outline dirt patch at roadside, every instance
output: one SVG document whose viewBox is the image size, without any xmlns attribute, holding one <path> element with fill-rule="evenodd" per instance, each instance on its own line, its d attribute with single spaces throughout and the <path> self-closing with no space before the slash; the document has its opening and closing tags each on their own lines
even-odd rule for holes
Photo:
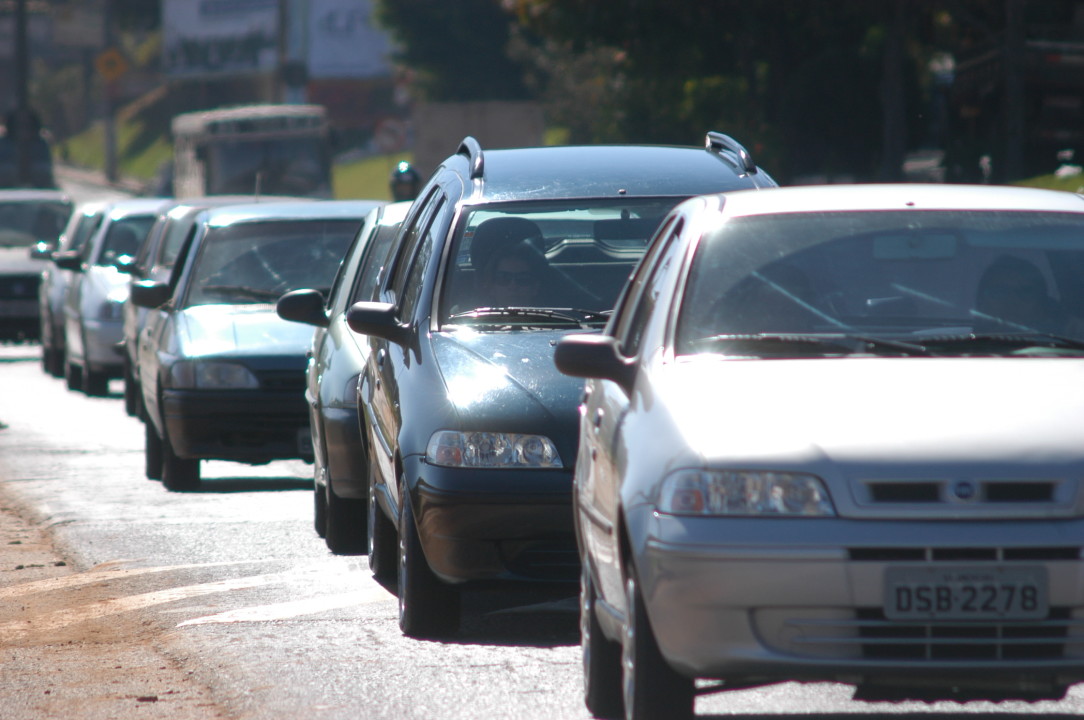
<svg viewBox="0 0 1084 720">
<path fill-rule="evenodd" d="M 133 717 L 168 720 L 227 720 L 234 717 L 211 699 L 211 693 L 158 644 L 163 630 L 135 612 L 109 612 L 131 575 L 106 565 L 78 573 L 54 550 L 45 531 L 24 520 L 4 497 L 0 486 L 0 706 L 4 720 L 40 720 L 44 718 L 78 718 L 82 720 L 128 720 Z"/>
</svg>

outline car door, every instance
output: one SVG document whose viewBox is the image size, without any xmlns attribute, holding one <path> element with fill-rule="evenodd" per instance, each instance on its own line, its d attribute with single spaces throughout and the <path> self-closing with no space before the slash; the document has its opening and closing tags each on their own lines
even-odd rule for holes
<svg viewBox="0 0 1084 720">
<path fill-rule="evenodd" d="M 372 438 L 370 444 L 379 473 L 378 483 L 383 481 L 397 508 L 399 503 L 395 459 L 399 449 L 399 436 L 402 423 L 400 389 L 400 379 L 411 370 L 415 350 L 384 339 L 370 338 L 369 376 L 372 381 L 368 389 L 370 399 L 365 410 Z M 422 290 L 421 281 L 434 251 L 435 239 L 429 231 L 436 217 L 448 200 L 439 186 L 434 186 L 423 201 L 420 211 L 410 219 L 399 239 L 380 299 L 396 306 L 399 320 L 418 328 L 423 312 L 418 303 Z"/>
<path fill-rule="evenodd" d="M 619 518 L 621 510 L 621 488 L 626 454 L 622 448 L 624 424 L 631 405 L 637 400 L 614 382 L 596 380 L 588 383 L 581 438 L 584 448 L 579 460 L 588 466 L 578 471 L 576 493 L 581 541 L 586 544 L 587 556 L 596 560 L 595 575 L 600 593 L 606 599 L 619 602 L 624 594 L 624 579 L 620 570 Z M 618 305 L 614 332 L 621 354 L 628 359 L 636 359 L 642 348 L 645 331 L 662 297 L 664 281 L 679 255 L 673 248 L 681 233 L 683 222 L 672 218 L 660 229 L 658 238 L 630 279 L 628 286 Z"/>
</svg>

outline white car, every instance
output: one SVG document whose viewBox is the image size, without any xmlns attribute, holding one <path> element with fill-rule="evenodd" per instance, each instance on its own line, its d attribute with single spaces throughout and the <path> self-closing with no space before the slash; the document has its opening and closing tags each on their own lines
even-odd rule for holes
<svg viewBox="0 0 1084 720">
<path fill-rule="evenodd" d="M 786 681 L 847 683 L 865 700 L 1058 699 L 1084 678 L 1084 275 L 1084 195 L 1021 188 L 901 185 L 786 188 L 700 197 L 684 202 L 663 222 L 602 334 L 564 337 L 554 361 L 567 374 L 586 378 L 573 497 L 582 568 L 581 619 L 587 706 L 598 715 L 669 719 L 692 716 L 694 697 L 722 679 L 716 691 Z"/>
</svg>

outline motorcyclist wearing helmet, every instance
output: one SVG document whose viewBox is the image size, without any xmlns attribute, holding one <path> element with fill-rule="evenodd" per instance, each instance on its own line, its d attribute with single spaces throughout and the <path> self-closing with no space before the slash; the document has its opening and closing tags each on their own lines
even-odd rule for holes
<svg viewBox="0 0 1084 720">
<path fill-rule="evenodd" d="M 421 183 L 421 177 L 408 161 L 400 161 L 391 174 L 389 182 L 392 197 L 394 201 L 405 201 L 415 199 L 420 189 Z"/>
</svg>

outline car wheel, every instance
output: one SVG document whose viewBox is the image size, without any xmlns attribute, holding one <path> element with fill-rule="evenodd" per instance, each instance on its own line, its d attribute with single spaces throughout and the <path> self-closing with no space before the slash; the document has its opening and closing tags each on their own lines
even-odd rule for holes
<svg viewBox="0 0 1084 720">
<path fill-rule="evenodd" d="M 413 514 L 412 504 L 404 489 L 400 501 L 398 572 L 398 601 L 400 630 L 406 635 L 418 638 L 437 638 L 453 633 L 458 629 L 460 610 L 460 597 L 457 589 L 439 580 L 429 567 L 424 555 Z"/>
<path fill-rule="evenodd" d="M 325 483 L 326 499 L 325 543 L 332 553 L 339 555 L 350 555 L 364 552 L 366 544 L 366 530 L 365 526 L 367 517 L 365 501 L 336 496 L 329 477 Z"/>
<path fill-rule="evenodd" d="M 155 480 L 162 480 L 163 458 L 163 443 L 156 430 L 151 422 L 144 423 L 145 435 L 145 474 L 148 479 Z"/>
<path fill-rule="evenodd" d="M 314 480 L 314 490 L 313 494 L 314 504 L 314 529 L 319 538 L 326 538 L 326 511 L 327 510 L 325 488 Z"/>
<path fill-rule="evenodd" d="M 586 707 L 596 718 L 619 718 L 623 710 L 621 645 L 606 638 L 603 634 L 595 611 L 596 593 L 590 573 L 585 562 L 581 572 L 580 603 L 580 626 L 583 672 L 584 696 Z"/>
<path fill-rule="evenodd" d="M 64 377 L 67 389 L 78 392 L 82 390 L 83 384 L 83 374 L 81 368 L 69 362 L 65 362 L 64 373 Z"/>
<path fill-rule="evenodd" d="M 377 502 L 375 479 L 375 469 L 370 466 L 368 484 L 367 523 L 367 550 L 369 567 L 377 581 L 383 584 L 390 584 L 395 580 L 397 569 L 397 539 L 395 526 Z"/>
<path fill-rule="evenodd" d="M 127 415 L 131 417 L 139 417 L 139 403 L 141 391 L 136 382 L 132 373 L 130 361 L 126 359 L 124 365 L 124 404 Z"/>
<path fill-rule="evenodd" d="M 648 618 L 641 593 L 634 572 L 629 572 L 626 582 L 626 616 L 622 646 L 622 670 L 623 696 L 626 720 L 689 720 L 694 717 L 695 687 L 694 680 L 680 675 L 666 661 L 660 651 Z"/>
<path fill-rule="evenodd" d="M 109 378 L 107 374 L 103 372 L 88 369 L 84 370 L 83 389 L 88 396 L 101 397 L 108 395 L 108 382 Z"/>
<path fill-rule="evenodd" d="M 177 456 L 167 435 L 162 440 L 162 466 L 161 479 L 164 485 L 168 490 L 178 492 L 189 491 L 197 489 L 201 483 L 199 459 L 187 458 L 181 458 Z"/>
</svg>

